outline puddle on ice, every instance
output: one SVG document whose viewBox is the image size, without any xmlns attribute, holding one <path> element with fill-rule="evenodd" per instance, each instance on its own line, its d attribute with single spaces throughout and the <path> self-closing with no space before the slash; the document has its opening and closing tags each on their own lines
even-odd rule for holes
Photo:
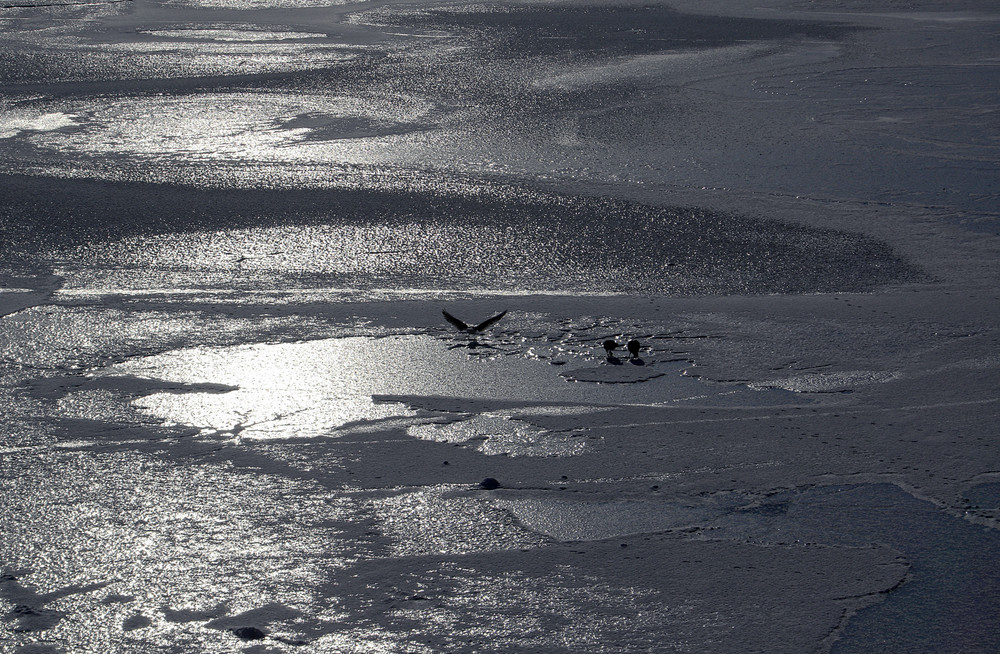
<svg viewBox="0 0 1000 654">
<path fill-rule="evenodd" d="M 415 437 L 447 442 L 489 439 L 482 452 L 533 455 L 571 454 L 579 448 L 571 432 L 550 433 L 530 424 L 531 416 L 598 410 L 611 406 L 692 402 L 717 405 L 786 403 L 797 398 L 782 390 L 755 391 L 744 387 L 715 386 L 682 375 L 679 363 L 647 361 L 645 366 L 606 366 L 616 383 L 570 382 L 562 376 L 577 366 L 587 371 L 587 380 L 600 379 L 593 358 L 582 358 L 560 367 L 524 356 L 515 346 L 502 344 L 494 356 L 468 356 L 470 351 L 449 339 L 412 335 L 377 338 L 353 337 L 304 342 L 180 350 L 125 362 L 101 371 L 92 385 L 107 386 L 108 378 L 118 378 L 125 393 L 134 385 L 132 405 L 169 424 L 196 427 L 204 433 L 246 438 L 308 438 L 331 434 L 338 430 L 364 429 L 367 424 L 392 418 L 409 418 L 409 433 Z M 635 383 L 621 383 L 629 370 L 635 370 Z M 651 378 L 650 371 L 659 369 L 661 375 Z M 513 407 L 497 406 L 508 401 Z"/>
<path fill-rule="evenodd" d="M 780 388 L 800 393 L 825 393 L 848 392 L 862 385 L 887 383 L 896 379 L 898 374 L 890 371 L 870 370 L 853 371 L 808 373 L 787 378 L 760 382 L 753 384 L 754 388 Z"/>
<path fill-rule="evenodd" d="M 523 524 L 533 530 L 561 541 L 601 540 L 626 535 L 659 532 L 702 523 L 719 512 L 718 508 L 710 509 L 682 505 L 675 502 L 620 499 L 595 500 L 589 497 L 568 499 L 564 498 L 553 499 L 549 496 L 525 497 L 522 492 L 516 499 L 508 498 L 497 500 L 496 505 L 507 509 Z"/>
<path fill-rule="evenodd" d="M 408 434 L 415 437 L 439 442 L 460 443 L 479 441 L 478 451 L 488 455 L 503 454 L 514 456 L 564 456 L 578 454 L 584 451 L 586 443 L 577 437 L 581 435 L 581 430 L 571 430 L 554 432 L 541 428 L 502 412 L 491 412 L 473 416 L 467 419 L 444 424 L 429 424 L 413 425 L 407 430 Z"/>
</svg>

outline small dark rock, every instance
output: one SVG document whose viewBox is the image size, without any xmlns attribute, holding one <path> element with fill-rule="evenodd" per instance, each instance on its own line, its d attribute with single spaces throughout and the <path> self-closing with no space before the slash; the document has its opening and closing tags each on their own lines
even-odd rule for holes
<svg viewBox="0 0 1000 654">
<path fill-rule="evenodd" d="M 239 627 L 231 630 L 234 635 L 243 640 L 259 640 L 265 638 L 267 634 L 261 630 L 255 627 Z"/>
<path fill-rule="evenodd" d="M 500 483 L 496 478 L 489 477 L 482 480 L 479 484 L 480 488 L 487 490 L 493 490 L 498 488 L 502 485 Z"/>
</svg>

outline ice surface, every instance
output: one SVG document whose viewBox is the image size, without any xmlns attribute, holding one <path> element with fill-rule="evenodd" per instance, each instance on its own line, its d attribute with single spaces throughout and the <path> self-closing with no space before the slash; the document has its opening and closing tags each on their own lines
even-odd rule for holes
<svg viewBox="0 0 1000 654">
<path fill-rule="evenodd" d="M 49 191 L 46 203 L 37 203 L 38 180 L 9 176 L 8 203 L 0 209 L 6 217 L 7 257 L 38 258 L 37 249 L 58 274 L 67 271 L 65 288 L 114 292 L 144 289 L 222 289 L 269 290 L 288 288 L 465 290 L 607 294 L 649 293 L 694 294 L 868 291 L 878 286 L 926 279 L 926 274 L 879 241 L 840 230 L 804 228 L 786 222 L 602 198 L 568 196 L 488 183 L 444 185 L 441 179 L 423 178 L 417 188 L 314 189 L 310 191 L 182 189 L 161 185 L 65 181 L 62 191 Z M 51 205 L 70 206 L 53 216 Z M 250 148 L 257 147 L 238 140 L 232 146 Z"/>
<path fill-rule="evenodd" d="M 585 445 L 530 426 L 532 414 L 559 415 L 559 409 L 600 411 L 603 407 L 624 404 L 680 404 L 695 401 L 700 405 L 801 403 L 783 393 L 715 388 L 683 375 L 681 365 L 650 360 L 641 367 L 622 368 L 607 362 L 595 368 L 587 355 L 570 356 L 560 368 L 521 356 L 513 339 L 479 346 L 489 348 L 485 357 L 468 357 L 464 343 L 424 336 L 341 338 L 290 343 L 181 350 L 134 359 L 87 374 L 83 379 L 39 379 L 31 384 L 34 394 L 58 399 L 63 416 L 112 420 L 137 408 L 167 425 L 194 428 L 204 435 L 229 439 L 304 439 L 349 433 L 360 423 L 409 418 L 408 434 L 448 442 L 482 440 L 483 453 L 551 455 L 571 453 Z M 407 409 L 405 401 L 433 397 L 461 398 L 471 406 L 497 400 L 521 405 L 512 415 L 490 413 L 437 423 L 431 415 Z M 123 398 L 131 409 L 120 406 Z"/>
<path fill-rule="evenodd" d="M 306 0 L 136 0 L 126 3 L 0 8 L 0 650 L 6 652 L 736 652 L 997 652 L 998 366 L 997 11 L 978 2 L 875 0 L 676 0 L 670 3 L 349 3 Z M 474 323 L 506 309 L 504 318 L 484 334 L 458 333 L 442 319 L 442 308 Z M 640 340 L 640 360 L 606 358 L 602 342 Z"/>
<path fill-rule="evenodd" d="M 149 30 L 145 32 L 154 36 L 187 39 L 202 39 L 222 41 L 276 41 L 323 38 L 327 35 L 323 33 L 292 31 L 272 31 L 252 29 L 193 28 L 182 28 L 170 30 Z"/>
</svg>

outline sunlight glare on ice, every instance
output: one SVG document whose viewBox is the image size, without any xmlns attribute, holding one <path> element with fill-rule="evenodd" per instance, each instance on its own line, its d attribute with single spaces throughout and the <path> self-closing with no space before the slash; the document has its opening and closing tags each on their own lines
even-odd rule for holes
<svg viewBox="0 0 1000 654">
<path fill-rule="evenodd" d="M 78 125 L 76 115 L 62 112 L 49 112 L 41 114 L 7 117 L 0 125 L 0 139 L 12 138 L 20 135 L 25 132 L 48 132 Z"/>
</svg>

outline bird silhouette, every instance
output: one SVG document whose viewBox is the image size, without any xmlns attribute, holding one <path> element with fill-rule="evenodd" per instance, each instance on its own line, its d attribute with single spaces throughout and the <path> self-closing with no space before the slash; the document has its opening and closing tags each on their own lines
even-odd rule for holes
<svg viewBox="0 0 1000 654">
<path fill-rule="evenodd" d="M 452 315 L 443 309 L 442 312 L 446 320 L 460 331 L 463 331 L 472 334 L 482 333 L 494 325 L 506 315 L 507 311 L 504 311 L 475 325 L 470 325 Z"/>
<path fill-rule="evenodd" d="M 627 342 L 626 347 L 629 353 L 631 359 L 638 359 L 641 345 L 639 341 L 635 339 L 632 339 Z"/>
<path fill-rule="evenodd" d="M 603 346 L 606 352 L 607 357 L 610 361 L 615 358 L 613 352 L 618 347 L 618 343 L 612 339 L 608 339 L 603 342 Z"/>
</svg>

